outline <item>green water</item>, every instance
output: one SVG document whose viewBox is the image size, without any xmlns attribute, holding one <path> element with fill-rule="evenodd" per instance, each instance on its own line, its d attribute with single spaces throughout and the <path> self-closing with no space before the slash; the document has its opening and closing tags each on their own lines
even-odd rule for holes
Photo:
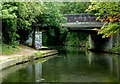
<svg viewBox="0 0 120 84">
<path fill-rule="evenodd" d="M 59 55 L 46 58 L 23 64 L 11 67 L 7 69 L 2 71 L 2 75 L 3 77 L 2 82 L 118 82 L 120 79 L 120 60 L 119 56 L 114 55 L 110 54 L 100 53 L 89 52 L 83 48 L 75 47 L 54 47 L 58 49 L 59 53 Z"/>
</svg>

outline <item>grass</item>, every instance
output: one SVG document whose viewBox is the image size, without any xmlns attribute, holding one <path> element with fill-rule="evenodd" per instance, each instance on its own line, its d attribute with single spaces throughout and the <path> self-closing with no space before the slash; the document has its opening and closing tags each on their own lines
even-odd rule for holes
<svg viewBox="0 0 120 84">
<path fill-rule="evenodd" d="M 26 57 L 24 54 L 22 57 Z"/>
<path fill-rule="evenodd" d="M 2 44 L 2 55 L 7 55 L 14 54 L 16 52 L 20 52 L 21 51 L 20 48 L 12 45 Z"/>
<path fill-rule="evenodd" d="M 40 57 L 42 57 L 42 53 L 40 52 L 36 52 L 38 53 L 33 53 L 36 55 Z"/>
</svg>

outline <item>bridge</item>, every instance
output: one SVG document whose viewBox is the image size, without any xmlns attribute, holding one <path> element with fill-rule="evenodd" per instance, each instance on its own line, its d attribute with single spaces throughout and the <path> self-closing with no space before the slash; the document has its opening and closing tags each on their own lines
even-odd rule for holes
<svg viewBox="0 0 120 84">
<path fill-rule="evenodd" d="M 68 29 L 70 33 L 71 32 L 77 32 L 81 33 L 82 32 L 89 33 L 89 40 L 90 48 L 88 49 L 93 50 L 103 51 L 112 49 L 112 37 L 104 38 L 102 38 L 102 35 L 97 35 L 98 30 L 103 26 L 103 22 L 101 22 L 98 20 L 96 20 L 98 16 L 96 16 L 93 14 L 66 14 L 63 16 L 67 18 L 67 22 L 66 24 L 62 24 L 63 29 L 64 27 Z M 104 17 L 104 15 L 101 15 L 101 17 Z"/>
<path fill-rule="evenodd" d="M 103 26 L 103 22 L 101 22 L 98 20 L 95 19 L 99 16 L 95 16 L 94 14 L 66 14 L 63 16 L 67 18 L 67 22 L 64 24 L 62 24 L 62 27 L 64 27 L 68 28 L 69 31 L 82 31 L 83 30 L 88 31 L 86 30 L 91 31 L 91 30 L 94 31 L 93 29 L 95 28 L 99 29 Z M 103 15 L 100 16 L 103 17 Z"/>
</svg>

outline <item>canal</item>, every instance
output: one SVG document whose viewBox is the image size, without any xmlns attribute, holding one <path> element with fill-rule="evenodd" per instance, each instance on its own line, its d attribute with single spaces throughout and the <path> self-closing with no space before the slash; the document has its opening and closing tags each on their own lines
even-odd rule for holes
<svg viewBox="0 0 120 84">
<path fill-rule="evenodd" d="M 84 48 L 74 47 L 54 47 L 59 51 L 59 55 L 57 55 L 37 60 L 31 62 L 18 65 L 11 67 L 2 71 L 2 82 L 119 82 L 120 78 L 120 56 L 118 56 L 114 54 L 110 54 L 95 52 L 97 53 L 88 51 Z"/>
</svg>

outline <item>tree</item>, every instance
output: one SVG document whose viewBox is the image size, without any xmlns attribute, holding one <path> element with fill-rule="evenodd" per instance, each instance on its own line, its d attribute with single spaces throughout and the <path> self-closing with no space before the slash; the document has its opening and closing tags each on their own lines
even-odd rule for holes
<svg viewBox="0 0 120 84">
<path fill-rule="evenodd" d="M 11 3 L 3 2 L 1 3 L 2 5 L 2 24 L 3 30 L 2 28 L 3 32 L 2 31 L 3 35 L 2 34 L 3 38 L 4 36 L 3 41 L 8 44 L 14 42 L 15 41 L 17 36 L 19 35 L 17 34 L 16 33 L 17 29 L 16 31 L 16 24 L 17 26 L 16 22 L 17 18 L 16 20 L 17 17 L 15 13 L 17 11 L 18 7 L 13 4 L 15 3 Z"/>
<path fill-rule="evenodd" d="M 89 12 L 96 11 L 95 15 L 98 15 L 99 17 L 96 19 L 98 19 L 102 22 L 105 22 L 101 29 L 98 33 L 99 34 L 105 34 L 103 35 L 104 39 L 106 37 L 108 37 L 112 35 L 117 33 L 120 29 L 120 2 L 98 2 L 100 3 L 93 2 L 86 11 Z M 106 15 L 101 19 L 100 18 L 100 14 L 101 15 L 104 14 Z"/>
<path fill-rule="evenodd" d="M 3 31 L 3 41 L 8 44 L 12 44 L 17 41 L 15 40 L 18 38 L 24 39 L 23 40 L 24 42 L 27 38 L 32 29 L 31 26 L 33 23 L 37 22 L 36 19 L 37 21 L 36 17 L 41 14 L 44 9 L 43 3 L 42 5 L 40 2 L 3 2 L 2 5 L 2 14 L 3 28 L 4 26 Z M 24 38 L 20 38 L 23 36 L 24 36 Z M 19 32 L 22 30 L 22 33 Z M 23 33 L 24 32 L 26 33 Z"/>
<path fill-rule="evenodd" d="M 64 14 L 76 14 L 85 13 L 85 11 L 89 6 L 91 3 L 89 2 L 63 2 L 63 5 L 61 7 L 61 12 Z"/>
</svg>

